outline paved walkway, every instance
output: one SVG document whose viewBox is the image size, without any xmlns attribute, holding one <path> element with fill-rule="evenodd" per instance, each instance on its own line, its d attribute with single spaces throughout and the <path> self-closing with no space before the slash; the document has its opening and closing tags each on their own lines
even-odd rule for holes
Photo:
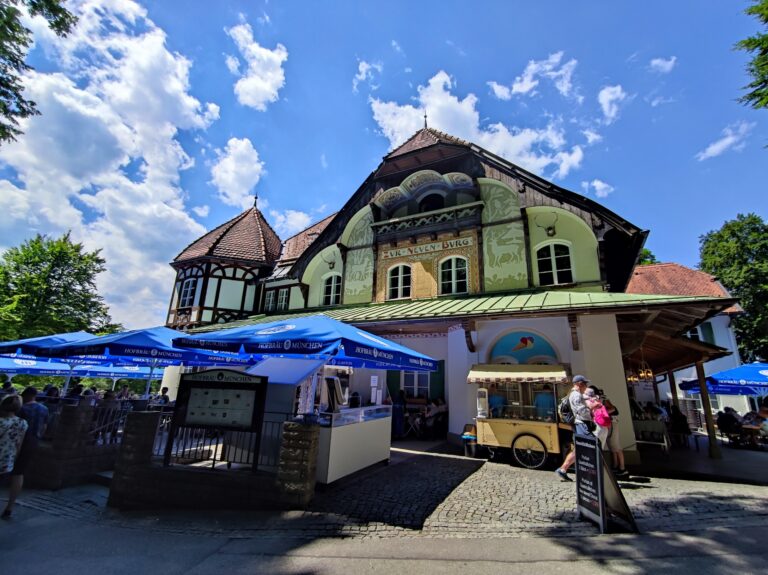
<svg viewBox="0 0 768 575">
<path fill-rule="evenodd" d="M 396 451 L 390 465 L 372 469 L 353 479 L 319 492 L 309 510 L 279 513 L 222 511 L 201 513 L 193 511 L 123 512 L 106 508 L 107 488 L 86 486 L 53 492 L 27 490 L 20 501 L 17 516 L 22 520 L 29 509 L 56 516 L 148 532 L 194 534 L 237 538 L 315 538 L 335 537 L 372 539 L 414 537 L 424 539 L 449 538 L 474 539 L 491 537 L 518 538 L 541 536 L 597 536 L 597 529 L 589 523 L 579 521 L 574 510 L 575 484 L 559 482 L 551 471 L 533 471 L 502 464 L 449 455 Z M 746 528 L 768 527 L 768 489 L 757 486 L 636 477 L 619 483 L 642 532 L 674 532 L 735 526 Z"/>
</svg>

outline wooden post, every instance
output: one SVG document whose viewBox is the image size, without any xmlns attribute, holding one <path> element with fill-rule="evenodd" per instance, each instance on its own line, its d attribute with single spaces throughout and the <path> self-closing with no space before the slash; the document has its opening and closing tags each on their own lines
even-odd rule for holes
<svg viewBox="0 0 768 575">
<path fill-rule="evenodd" d="M 652 381 L 652 385 L 654 394 L 654 397 L 656 405 L 660 405 L 660 398 L 658 386 L 654 376 L 654 378 Z"/>
<path fill-rule="evenodd" d="M 673 371 L 668 371 L 667 373 L 673 405 L 679 407 L 679 403 L 678 392 L 675 377 Z"/>
<path fill-rule="evenodd" d="M 715 459 L 721 459 L 722 455 L 717 440 L 714 421 L 712 415 L 711 405 L 708 392 L 704 371 L 703 362 L 699 361 L 695 363 L 702 405 L 704 413 L 708 436 L 709 450 L 709 457 Z"/>
</svg>

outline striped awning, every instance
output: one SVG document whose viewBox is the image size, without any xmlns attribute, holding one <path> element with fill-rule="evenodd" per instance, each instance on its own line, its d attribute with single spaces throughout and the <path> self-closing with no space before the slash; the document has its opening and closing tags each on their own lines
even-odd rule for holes
<svg viewBox="0 0 768 575">
<path fill-rule="evenodd" d="M 495 364 L 477 364 L 472 367 L 467 378 L 467 383 L 484 385 L 490 384 L 530 382 L 555 384 L 568 383 L 569 379 L 564 368 L 559 365 L 517 365 Z"/>
</svg>

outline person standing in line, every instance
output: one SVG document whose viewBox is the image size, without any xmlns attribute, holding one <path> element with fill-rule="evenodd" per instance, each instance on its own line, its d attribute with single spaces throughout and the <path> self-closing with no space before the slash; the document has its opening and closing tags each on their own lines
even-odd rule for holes
<svg viewBox="0 0 768 575">
<path fill-rule="evenodd" d="M 618 478 L 626 478 L 629 474 L 625 467 L 625 463 L 623 451 L 621 444 L 618 426 L 618 420 L 619 410 L 606 397 L 603 402 L 611 419 L 611 423 L 610 430 L 607 441 L 608 448 L 612 455 L 613 471 L 614 475 Z"/>
<path fill-rule="evenodd" d="M 13 469 L 28 427 L 27 422 L 17 416 L 22 404 L 19 395 L 8 395 L 0 401 L 0 476 L 10 473 Z M 11 510 L 6 507 L 0 517 L 8 520 L 11 516 Z"/>
<path fill-rule="evenodd" d="M 48 421 L 49 413 L 47 407 L 36 402 L 37 390 L 33 387 L 28 387 L 20 394 L 23 404 L 19 412 L 19 417 L 27 422 L 28 426 L 17 458 L 11 473 L 8 503 L 2 516 L 10 516 L 14 505 L 23 487 L 25 473 L 37 450 L 39 440 L 43 437 Z"/>
<path fill-rule="evenodd" d="M 584 394 L 590 381 L 583 375 L 575 375 L 572 381 L 573 386 L 568 398 L 571 410 L 574 416 L 574 436 L 579 435 L 589 434 L 592 421 L 591 417 L 591 413 L 584 400 Z M 572 481 L 567 474 L 568 469 L 574 464 L 576 457 L 574 440 L 571 450 L 567 455 L 562 465 L 555 472 L 556 476 L 562 481 Z"/>
</svg>

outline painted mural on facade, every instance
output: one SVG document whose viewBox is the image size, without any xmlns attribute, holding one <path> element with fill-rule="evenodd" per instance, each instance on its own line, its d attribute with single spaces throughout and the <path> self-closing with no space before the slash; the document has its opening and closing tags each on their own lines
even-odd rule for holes
<svg viewBox="0 0 768 575">
<path fill-rule="evenodd" d="M 554 347 L 542 335 L 527 331 L 515 331 L 505 335 L 496 342 L 489 353 L 489 363 L 500 364 L 559 364 L 558 354 Z"/>
</svg>

